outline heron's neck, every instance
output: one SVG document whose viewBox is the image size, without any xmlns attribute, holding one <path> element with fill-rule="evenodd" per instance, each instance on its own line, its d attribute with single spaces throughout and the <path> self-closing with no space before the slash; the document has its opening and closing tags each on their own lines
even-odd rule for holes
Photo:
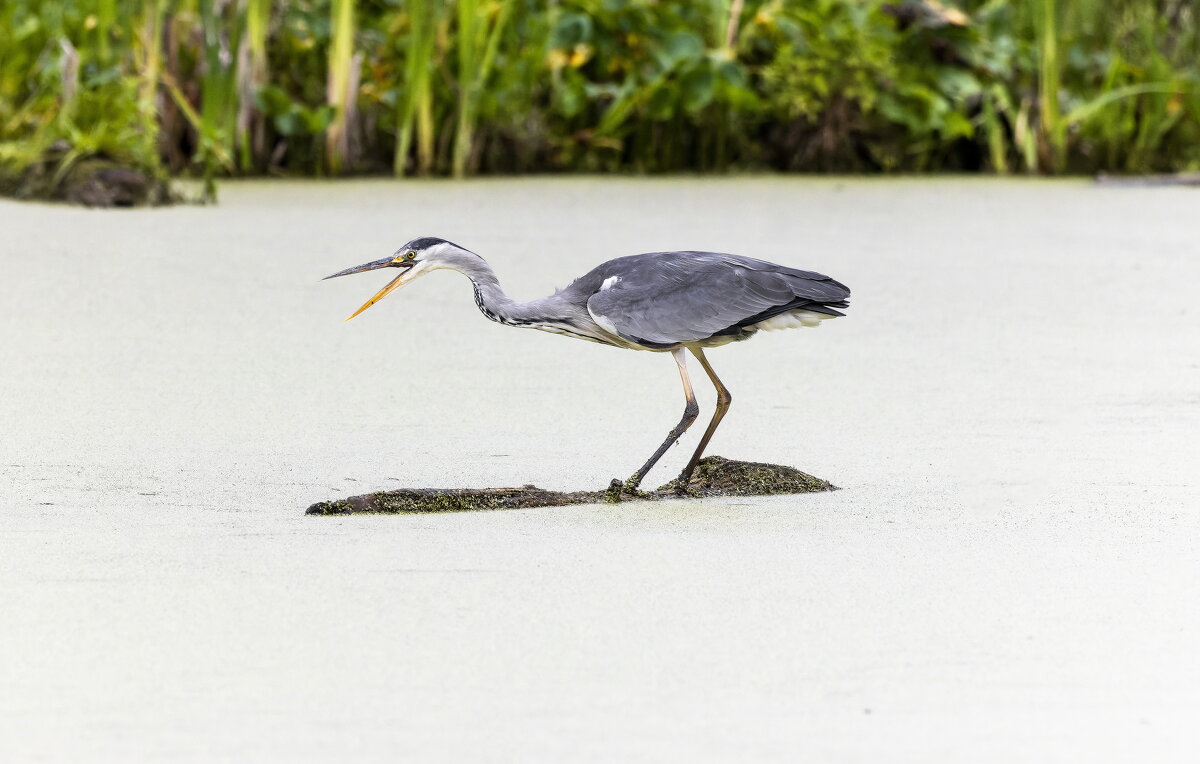
<svg viewBox="0 0 1200 764">
<path fill-rule="evenodd" d="M 487 318 L 506 325 L 536 329 L 604 344 L 613 344 L 611 336 L 601 333 L 589 319 L 585 310 L 573 305 L 559 293 L 541 299 L 528 302 L 515 301 L 505 294 L 492 268 L 481 258 L 475 256 L 468 262 L 464 261 L 455 265 L 456 269 L 468 276 L 474 284 L 476 305 Z"/>
<path fill-rule="evenodd" d="M 488 263 L 481 258 L 475 257 L 470 260 L 458 263 L 457 268 L 473 282 L 475 296 L 475 301 L 481 312 L 489 319 L 504 324 L 518 326 L 529 326 L 537 323 L 537 319 L 556 318 L 541 313 L 538 309 L 543 300 L 526 303 L 514 300 L 504 292 L 494 271 Z"/>
</svg>

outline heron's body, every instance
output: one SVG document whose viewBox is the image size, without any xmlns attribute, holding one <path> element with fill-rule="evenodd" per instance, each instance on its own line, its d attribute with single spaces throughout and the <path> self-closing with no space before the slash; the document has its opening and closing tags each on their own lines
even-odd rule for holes
<svg viewBox="0 0 1200 764">
<path fill-rule="evenodd" d="M 353 315 L 357 315 L 394 289 L 433 269 L 452 269 L 467 275 L 474 287 L 476 304 L 487 318 L 506 325 L 531 328 L 627 349 L 672 352 L 679 367 L 687 400 L 684 418 L 647 464 L 626 483 L 633 488 L 666 450 L 693 421 L 698 410 L 686 368 L 684 349 L 695 355 L 718 390 L 718 411 L 680 479 L 683 485 L 732 399 L 707 362 L 702 349 L 748 339 L 760 330 L 816 326 L 826 319 L 844 315 L 838 309 L 848 307 L 849 288 L 826 276 L 737 255 L 697 251 L 657 252 L 610 259 L 547 298 L 526 302 L 514 301 L 504 293 L 493 270 L 480 256 L 442 239 L 424 238 L 410 241 L 396 256 L 333 274 L 337 276 L 384 267 L 401 267 L 405 271 Z"/>
<path fill-rule="evenodd" d="M 492 269 L 479 257 L 458 264 L 474 285 L 476 304 L 487 318 L 507 325 L 536 329 L 629 349 L 667 351 L 684 346 L 712 347 L 747 339 L 759 330 L 819 325 L 822 319 L 845 315 L 836 309 L 847 307 L 848 290 L 841 284 L 821 274 L 787 268 L 751 258 L 719 253 L 687 251 L 651 253 L 622 257 L 605 262 L 549 297 L 524 303 L 511 300 L 504 294 Z"/>
</svg>

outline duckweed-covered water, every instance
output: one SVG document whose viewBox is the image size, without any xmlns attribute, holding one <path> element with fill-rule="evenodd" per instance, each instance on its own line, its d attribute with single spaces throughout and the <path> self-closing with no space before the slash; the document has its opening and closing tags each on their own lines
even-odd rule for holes
<svg viewBox="0 0 1200 764">
<path fill-rule="evenodd" d="M 1194 761 L 1197 750 L 1200 622 L 1198 436 L 1200 429 L 1200 271 L 1194 190 L 1098 188 L 1086 182 L 760 179 L 597 179 L 225 184 L 220 207 L 106 211 L 0 202 L 0 757 L 6 760 L 237 761 Z M 709 453 L 796 466 L 844 489 L 808 495 L 404 516 L 304 517 L 309 504 L 388 488 L 538 485 L 552 490 L 600 489 L 637 467 L 677 420 L 683 398 L 671 359 L 498 326 L 477 314 L 468 284 L 454 273 L 433 273 L 346 324 L 341 320 L 388 279 L 385 273 L 320 283 L 322 275 L 382 256 L 416 235 L 442 235 L 487 256 L 515 297 L 537 297 L 607 258 L 643 251 L 696 248 L 738 252 L 828 273 L 855 289 L 849 316 L 812 329 L 770 333 L 708 354 L 735 399 Z M 701 383 L 702 420 L 646 483 L 669 481 L 694 447 L 714 397 Z"/>
</svg>

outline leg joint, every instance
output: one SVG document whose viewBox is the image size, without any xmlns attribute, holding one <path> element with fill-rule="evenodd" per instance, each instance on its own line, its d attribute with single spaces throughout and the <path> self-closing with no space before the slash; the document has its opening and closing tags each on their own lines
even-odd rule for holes
<svg viewBox="0 0 1200 764">
<path fill-rule="evenodd" d="M 697 417 L 699 413 L 699 407 L 697 402 L 693 399 L 687 402 L 684 412 L 684 420 L 688 422 L 694 421 Z"/>
</svg>

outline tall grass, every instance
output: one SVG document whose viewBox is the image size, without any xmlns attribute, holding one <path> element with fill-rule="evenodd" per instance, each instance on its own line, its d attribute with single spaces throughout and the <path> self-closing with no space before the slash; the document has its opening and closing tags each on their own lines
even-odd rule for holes
<svg viewBox="0 0 1200 764">
<path fill-rule="evenodd" d="M 1149 172 L 1200 169 L 1200 10 L 1192 0 L 962 0 L 959 8 L 878 0 L 680 0 L 676 2 L 585 0 L 302 0 L 79 0 L 73 3 L 9 0 L 0 4 L 0 175 L 20 178 L 49 164 L 59 173 L 87 157 L 105 157 L 160 174 L 164 169 L 201 175 L 211 197 L 222 174 L 377 172 L 464 175 L 480 172 L 599 170 L 672 171 L 735 167 L 853 171 Z"/>
<path fill-rule="evenodd" d="M 458 113 L 451 173 L 457 178 L 464 177 L 470 160 L 480 101 L 483 89 L 487 83 L 495 61 L 500 39 L 514 4 L 513 0 L 504 0 L 483 4 L 476 0 L 457 0 L 458 96 Z"/>
<path fill-rule="evenodd" d="M 97 55 L 98 61 L 103 64 L 111 63 L 112 55 L 110 38 L 117 25 L 117 0 L 97 0 L 94 14 Z"/>
<path fill-rule="evenodd" d="M 398 176 L 406 173 L 414 131 L 417 138 L 416 169 L 419 175 L 431 172 L 434 162 L 434 129 L 432 80 L 435 70 L 434 54 L 436 37 L 435 33 L 442 4 L 439 0 L 411 0 L 408 4 L 408 31 L 402 94 L 398 101 L 397 132 L 396 146 L 393 156 L 393 173 Z"/>
<path fill-rule="evenodd" d="M 1066 127 L 1059 108 L 1061 77 L 1059 57 L 1060 45 L 1059 0 L 1036 0 L 1035 5 L 1038 64 L 1039 119 L 1045 166 L 1050 171 L 1060 171 L 1065 147 Z"/>
<path fill-rule="evenodd" d="M 267 84 L 269 75 L 268 58 L 268 33 L 272 4 L 271 0 L 246 0 L 244 29 L 245 33 L 239 44 L 238 67 L 238 104 L 237 135 L 239 146 L 240 169 L 244 172 L 252 170 L 255 165 L 255 155 L 261 155 L 264 149 L 262 138 L 264 130 L 261 115 L 256 115 L 255 96 L 260 89 Z"/>
<path fill-rule="evenodd" d="M 236 116 L 236 70 L 232 45 L 240 36 L 241 17 L 236 12 L 236 7 L 222 7 L 218 0 L 199 0 L 202 25 L 204 61 L 201 84 L 200 135 L 200 161 L 204 168 L 204 199 L 215 200 L 216 193 L 215 178 L 218 169 L 232 170 L 231 150 Z"/>
<path fill-rule="evenodd" d="M 355 0 L 331 0 L 331 18 L 332 38 L 328 55 L 327 96 L 328 104 L 334 108 L 334 117 L 326 132 L 326 153 L 328 168 L 333 174 L 338 174 L 350 151 L 350 132 L 354 115 L 358 81 L 357 64 L 359 60 L 354 51 L 355 21 Z"/>
<path fill-rule="evenodd" d="M 1160 36 L 1173 33 L 1161 11 L 1173 7 L 1177 13 L 1185 11 L 1185 4 L 1174 0 L 1152 2 L 1077 0 L 1035 0 L 1033 7 L 1038 70 L 1037 130 L 1026 137 L 1037 145 L 1025 148 L 1028 169 L 1051 173 L 1063 172 L 1070 164 L 1072 151 L 1089 138 L 1109 144 L 1102 155 L 1112 170 L 1135 171 L 1152 167 L 1169 133 L 1185 119 L 1197 117 L 1183 106 L 1186 98 L 1194 105 L 1200 95 L 1200 77 L 1193 58 L 1171 61 L 1171 48 L 1190 45 L 1196 38 L 1196 7 L 1191 8 L 1172 45 L 1160 45 Z M 1069 53 L 1079 57 L 1083 51 L 1091 51 L 1096 60 L 1107 60 L 1101 79 L 1088 91 L 1075 90 L 1073 102 L 1062 108 L 1068 73 L 1063 57 Z"/>
<path fill-rule="evenodd" d="M 158 158 L 159 122 L 157 118 L 161 82 L 164 15 L 168 0 L 145 0 L 139 31 L 134 42 L 133 52 L 138 75 L 138 107 L 142 124 L 146 126 L 142 139 L 142 155 Z"/>
</svg>

